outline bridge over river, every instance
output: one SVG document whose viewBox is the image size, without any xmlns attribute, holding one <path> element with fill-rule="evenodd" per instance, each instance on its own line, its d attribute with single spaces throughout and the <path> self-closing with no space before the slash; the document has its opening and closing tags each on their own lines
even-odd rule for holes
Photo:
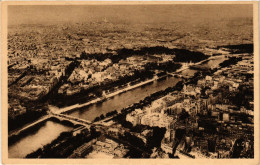
<svg viewBox="0 0 260 165">
<path fill-rule="evenodd" d="M 76 124 L 84 126 L 88 128 L 90 128 L 90 127 L 92 124 L 93 123 L 87 120 L 82 119 L 67 115 L 63 114 L 55 113 L 57 114 L 53 113 L 52 116 L 53 117 L 59 119 L 61 121 L 68 121 L 74 124 Z"/>
<path fill-rule="evenodd" d="M 60 121 L 67 121 L 76 125 L 81 125 L 89 129 L 93 123 L 87 120 L 81 119 L 71 116 L 63 114 L 55 113 L 51 112 L 49 114 L 34 122 L 29 124 L 21 129 L 12 131 L 8 136 L 8 138 L 19 135 L 20 133 L 41 123 L 47 121 L 52 118 L 55 118 L 59 120 Z"/>
</svg>

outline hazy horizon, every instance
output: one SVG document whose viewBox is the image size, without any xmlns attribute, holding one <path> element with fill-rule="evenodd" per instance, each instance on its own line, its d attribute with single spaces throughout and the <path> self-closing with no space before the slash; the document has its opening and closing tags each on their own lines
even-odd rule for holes
<svg viewBox="0 0 260 165">
<path fill-rule="evenodd" d="M 218 5 L 214 4 L 212 5 L 65 5 L 32 5 L 8 6 L 8 25 L 31 24 L 46 24 L 67 23 L 84 23 L 96 21 L 106 20 L 113 23 L 134 23 L 132 24 L 144 23 L 183 22 L 199 22 L 212 21 L 224 19 L 243 18 L 253 18 L 253 5 L 237 4 L 228 4 Z"/>
</svg>

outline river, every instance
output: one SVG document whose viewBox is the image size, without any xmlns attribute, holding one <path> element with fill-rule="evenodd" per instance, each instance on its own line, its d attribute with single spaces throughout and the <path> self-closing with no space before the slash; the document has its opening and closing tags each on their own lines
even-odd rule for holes
<svg viewBox="0 0 260 165">
<path fill-rule="evenodd" d="M 118 111 L 134 103 L 136 103 L 153 93 L 166 89 L 166 88 L 175 86 L 181 79 L 180 78 L 170 77 L 165 77 L 165 78 L 155 81 L 140 87 L 127 91 L 124 93 L 119 94 L 104 101 L 99 103 L 88 106 L 87 107 L 68 112 L 66 114 L 79 118 L 91 121 L 93 121 L 96 117 L 101 115 L 102 114 L 106 115 L 105 114 L 113 110 L 118 110 Z"/>
<path fill-rule="evenodd" d="M 68 112 L 67 114 L 76 117 L 87 120 L 93 121 L 96 117 L 111 111 L 116 110 L 120 110 L 134 103 L 136 103 L 155 92 L 163 90 L 169 87 L 175 86 L 182 78 L 177 78 L 169 76 L 159 80 L 150 83 L 145 85 L 125 92 L 115 96 L 108 99 L 103 102 L 94 104 L 83 108 Z M 38 130 L 30 133 L 30 134 L 23 137 L 13 144 L 8 147 L 9 158 L 20 158 L 24 157 L 28 154 L 49 143 L 60 135 L 61 132 L 72 130 L 73 128 L 52 121 L 48 121 L 43 125 L 36 129 Z M 201 65 L 211 68 L 213 67 L 217 67 L 219 63 L 223 62 L 226 58 L 223 56 L 219 56 Z M 197 70 L 188 69 L 181 72 L 185 77 L 190 76 L 192 77 L 197 71 Z"/>
<path fill-rule="evenodd" d="M 22 158 L 34 151 L 51 142 L 55 139 L 60 135 L 60 133 L 72 130 L 74 128 L 67 126 L 63 125 L 59 123 L 52 121 L 48 120 L 50 121 L 47 121 L 35 131 L 31 132 L 30 134 L 25 136 L 21 139 L 14 143 L 8 147 L 8 157 L 11 158 Z"/>
<path fill-rule="evenodd" d="M 221 63 L 227 59 L 229 58 L 227 58 L 223 55 L 220 56 L 215 56 L 214 59 L 210 60 L 207 62 L 203 64 L 201 64 L 201 67 L 214 68 L 218 67 L 220 63 Z"/>
</svg>

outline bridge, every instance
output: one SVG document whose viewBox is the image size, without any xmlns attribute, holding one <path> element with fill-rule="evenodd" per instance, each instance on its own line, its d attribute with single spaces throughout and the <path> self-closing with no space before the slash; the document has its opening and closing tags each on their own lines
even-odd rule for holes
<svg viewBox="0 0 260 165">
<path fill-rule="evenodd" d="M 12 131 L 8 136 L 10 139 L 10 137 L 19 135 L 22 132 L 32 127 L 36 126 L 36 125 L 45 121 L 46 121 L 51 118 L 55 118 L 61 121 L 68 121 L 76 125 L 81 125 L 89 129 L 91 128 L 92 122 L 87 120 L 77 118 L 72 116 L 61 114 L 51 112 L 51 113 L 34 122 L 27 125 L 21 129 Z"/>
<path fill-rule="evenodd" d="M 196 66 L 208 61 L 214 58 L 214 56 L 213 58 L 212 56 L 204 60 L 200 61 L 199 62 L 190 64 L 183 66 L 179 69 L 174 72 L 167 72 L 168 75 L 180 77 L 180 78 L 183 77 L 180 73 L 179 75 L 179 73 L 187 69 L 191 68 L 195 68 Z"/>
<path fill-rule="evenodd" d="M 167 74 L 172 76 L 175 77 L 182 78 L 183 76 L 183 75 L 175 73 L 167 73 Z"/>
<path fill-rule="evenodd" d="M 92 124 L 92 122 L 87 120 L 82 119 L 67 115 L 63 114 L 59 114 L 57 113 L 55 114 L 53 113 L 52 117 L 54 117 L 62 121 L 68 121 L 72 123 L 77 124 L 90 128 L 90 127 Z"/>
</svg>

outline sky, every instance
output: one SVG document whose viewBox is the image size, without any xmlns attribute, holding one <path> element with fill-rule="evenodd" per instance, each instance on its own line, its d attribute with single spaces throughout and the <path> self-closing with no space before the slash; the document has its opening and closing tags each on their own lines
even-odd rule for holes
<svg viewBox="0 0 260 165">
<path fill-rule="evenodd" d="M 50 6 L 44 5 L 32 5 L 8 6 L 8 25 L 27 24 L 33 24 L 37 23 L 46 24 L 54 24 L 60 22 L 84 22 L 99 21 L 105 18 L 109 21 L 115 23 L 119 22 L 132 23 L 157 23 L 181 21 L 200 21 L 211 20 L 228 19 L 244 17 L 253 17 L 253 6 L 249 4 L 250 5 L 240 4 L 223 4 L 221 5 L 54 5 Z"/>
</svg>

